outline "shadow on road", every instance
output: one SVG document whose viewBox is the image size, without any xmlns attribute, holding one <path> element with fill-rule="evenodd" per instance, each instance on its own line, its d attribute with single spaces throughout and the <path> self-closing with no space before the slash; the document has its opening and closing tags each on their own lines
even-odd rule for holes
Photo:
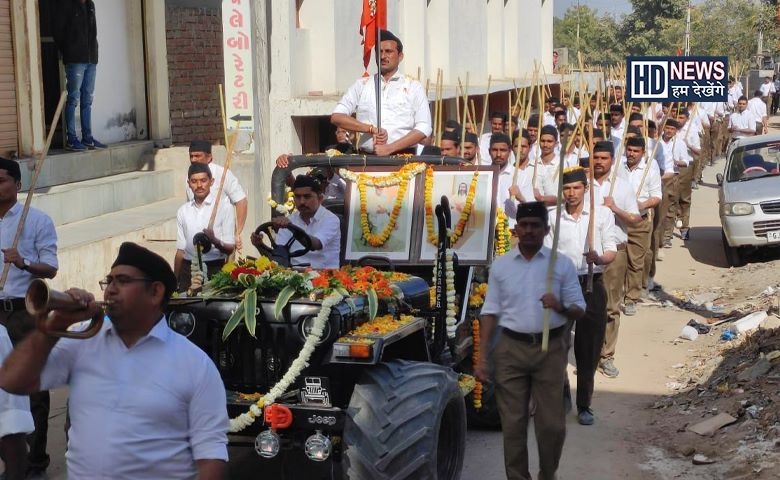
<svg viewBox="0 0 780 480">
<path fill-rule="evenodd" d="M 690 234 L 690 240 L 685 242 L 685 246 L 694 260 L 700 263 L 716 267 L 725 268 L 729 267 L 724 254 L 721 241 L 721 226 L 707 226 L 705 227 L 691 227 L 689 232 Z"/>
</svg>

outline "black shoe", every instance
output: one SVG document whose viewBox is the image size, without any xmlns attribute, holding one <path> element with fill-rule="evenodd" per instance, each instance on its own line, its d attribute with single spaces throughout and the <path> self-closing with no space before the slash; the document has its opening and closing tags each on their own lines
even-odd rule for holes
<svg viewBox="0 0 780 480">
<path fill-rule="evenodd" d="M 588 408 L 583 409 L 579 409 L 578 416 L 578 422 L 582 425 L 588 426 L 593 425 L 595 420 L 592 411 Z"/>
</svg>

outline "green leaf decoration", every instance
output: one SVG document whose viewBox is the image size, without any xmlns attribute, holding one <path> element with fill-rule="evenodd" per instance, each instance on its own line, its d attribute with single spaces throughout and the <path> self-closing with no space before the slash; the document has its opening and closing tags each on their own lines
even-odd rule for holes
<svg viewBox="0 0 780 480">
<path fill-rule="evenodd" d="M 242 299 L 235 311 L 231 316 L 227 322 L 223 331 L 222 337 L 223 343 L 237 326 L 243 318 L 245 313 L 244 304 L 246 299 Z"/>
<path fill-rule="evenodd" d="M 245 324 L 249 334 L 255 337 L 256 323 L 257 292 L 254 288 L 247 290 L 244 300 L 244 310 Z"/>
<path fill-rule="evenodd" d="M 290 286 L 286 286 L 280 292 L 277 297 L 274 307 L 274 315 L 277 321 L 281 319 L 282 312 L 284 308 L 292 297 L 296 292 L 295 288 Z"/>
<path fill-rule="evenodd" d="M 353 298 L 346 296 L 344 300 L 344 301 L 349 307 L 351 312 L 354 313 L 357 311 L 357 308 Z"/>
<path fill-rule="evenodd" d="M 351 296 L 350 295 L 346 288 L 342 287 L 338 287 L 334 290 L 346 298 Z"/>
<path fill-rule="evenodd" d="M 367 296 L 369 311 L 369 319 L 372 320 L 376 317 L 378 310 L 378 298 L 376 292 L 373 288 L 369 288 L 367 292 Z"/>
</svg>

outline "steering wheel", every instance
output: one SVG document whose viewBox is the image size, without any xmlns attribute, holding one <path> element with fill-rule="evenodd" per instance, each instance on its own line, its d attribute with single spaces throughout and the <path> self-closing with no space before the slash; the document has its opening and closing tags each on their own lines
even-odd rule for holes
<svg viewBox="0 0 780 480">
<path fill-rule="evenodd" d="M 747 168 L 742 172 L 743 174 L 756 173 L 767 173 L 766 169 L 760 166 L 754 166 Z"/>
<path fill-rule="evenodd" d="M 289 241 L 282 245 L 278 245 L 274 238 L 278 229 L 272 222 L 266 222 L 257 227 L 254 233 L 259 236 L 260 233 L 265 233 L 271 244 L 270 248 L 263 240 L 260 240 L 260 248 L 266 251 L 267 253 L 272 254 L 280 247 L 284 248 L 288 254 L 289 258 L 298 257 L 304 255 L 312 250 L 312 246 L 311 239 L 307 233 L 302 229 L 292 224 L 283 227 L 291 231 L 292 236 Z M 291 246 L 296 241 L 304 248 L 294 251 L 290 251 Z"/>
</svg>

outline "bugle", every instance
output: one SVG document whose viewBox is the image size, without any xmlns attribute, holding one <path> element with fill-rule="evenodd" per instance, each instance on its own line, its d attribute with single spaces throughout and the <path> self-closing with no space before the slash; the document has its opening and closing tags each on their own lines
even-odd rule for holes
<svg viewBox="0 0 780 480">
<path fill-rule="evenodd" d="M 77 331 L 62 331 L 51 328 L 48 314 L 54 310 L 75 311 L 84 310 L 83 305 L 68 294 L 50 289 L 43 279 L 34 279 L 30 285 L 25 296 L 25 304 L 27 312 L 36 319 L 36 323 L 38 330 L 52 337 L 80 339 L 91 338 L 99 332 L 102 326 L 103 320 L 102 316 L 97 319 L 87 318 L 90 322 L 86 329 Z M 108 302 L 95 302 L 102 307 L 108 306 Z"/>
</svg>

